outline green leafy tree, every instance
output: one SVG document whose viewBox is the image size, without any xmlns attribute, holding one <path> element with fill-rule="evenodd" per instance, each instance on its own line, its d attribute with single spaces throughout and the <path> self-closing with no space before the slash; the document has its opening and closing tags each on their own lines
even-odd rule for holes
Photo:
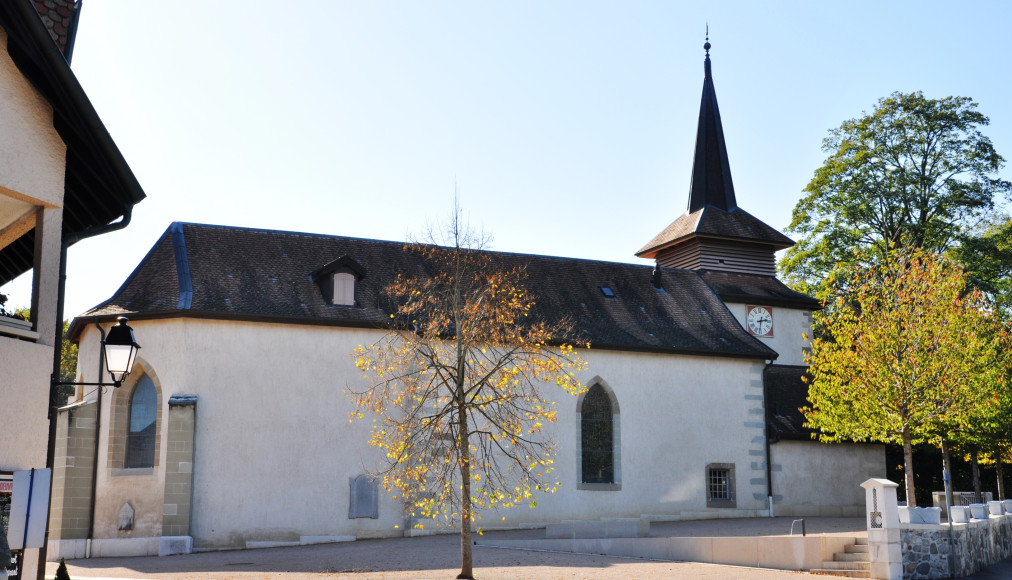
<svg viewBox="0 0 1012 580">
<path fill-rule="evenodd" d="M 70 576 L 65 563 L 64 558 L 61 557 L 60 562 L 53 580 L 71 580 Z"/>
<path fill-rule="evenodd" d="M 979 235 L 967 236 L 960 245 L 952 250 L 951 254 L 966 270 L 970 283 L 987 295 L 1001 311 L 1005 319 L 1012 319 L 1012 218 L 1002 215 L 993 218 L 982 224 Z"/>
<path fill-rule="evenodd" d="M 805 195 L 795 206 L 788 232 L 802 235 L 798 243 L 786 252 L 778 267 L 792 286 L 824 298 L 832 298 L 833 284 L 847 281 L 845 277 L 828 275 L 841 263 L 851 263 L 857 255 L 877 262 L 894 249 L 919 248 L 940 253 L 976 237 L 982 221 L 993 217 L 996 199 L 1012 190 L 1012 184 L 996 176 L 1004 161 L 981 130 L 990 120 L 978 111 L 976 103 L 967 97 L 925 98 L 922 93 L 896 93 L 879 100 L 872 112 L 845 122 L 826 137 L 822 148 L 830 155 L 805 188 Z"/>
<path fill-rule="evenodd" d="M 819 430 L 822 441 L 856 440 L 901 444 L 904 452 L 905 484 L 908 504 L 915 507 L 912 444 L 939 441 L 977 428 L 982 417 L 992 417 L 1002 389 L 1007 388 L 1007 350 L 998 318 L 975 289 L 968 292 L 964 272 L 940 255 L 917 251 L 906 254 L 889 253 L 886 260 L 873 267 L 855 267 L 850 292 L 816 320 L 822 331 L 812 344 L 809 398 L 811 405 L 805 412 L 809 425 Z"/>
<path fill-rule="evenodd" d="M 63 321 L 63 331 L 61 347 L 60 382 L 67 383 L 75 382 L 78 362 L 78 346 L 70 341 L 67 335 L 69 327 L 69 321 Z M 75 391 L 75 387 L 70 385 L 63 385 L 59 387 L 57 405 L 64 405 L 69 397 L 74 395 Z"/>
<path fill-rule="evenodd" d="M 392 330 L 378 343 L 359 347 L 352 353 L 368 387 L 347 392 L 358 405 L 352 419 L 375 415 L 370 444 L 385 451 L 388 464 L 379 474 L 387 491 L 396 491 L 416 516 L 460 521 L 461 542 L 461 578 L 473 578 L 471 527 L 483 511 L 525 505 L 536 507 L 538 493 L 553 493 L 560 484 L 548 478 L 553 470 L 552 443 L 542 429 L 556 419 L 555 403 L 544 397 L 549 386 L 574 395 L 584 390 L 574 374 L 585 366 L 571 345 L 560 343 L 571 332 L 567 326 L 534 320 L 535 298 L 526 290 L 524 269 L 503 267 L 492 253 L 481 251 L 481 243 L 462 228 L 458 209 L 444 237 L 428 245 L 414 244 L 405 249 L 416 254 L 425 268 L 416 275 L 400 275 L 385 291 L 397 309 L 391 315 Z"/>
</svg>

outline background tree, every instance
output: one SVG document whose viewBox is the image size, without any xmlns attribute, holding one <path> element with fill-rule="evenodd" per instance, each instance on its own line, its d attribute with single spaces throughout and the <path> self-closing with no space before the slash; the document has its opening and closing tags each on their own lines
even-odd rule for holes
<svg viewBox="0 0 1012 580">
<path fill-rule="evenodd" d="M 978 235 L 967 236 L 951 253 L 958 263 L 962 264 L 967 273 L 970 283 L 988 296 L 996 305 L 1006 320 L 1012 319 L 1012 218 L 1002 215 L 988 220 L 980 226 Z"/>
<path fill-rule="evenodd" d="M 65 383 L 75 382 L 76 378 L 78 358 L 78 346 L 74 344 L 68 339 L 67 334 L 69 327 L 69 321 L 65 320 L 63 323 L 63 331 L 61 347 L 60 382 Z M 75 387 L 70 385 L 61 385 L 58 390 L 58 405 L 62 406 L 67 403 L 68 398 L 75 394 Z"/>
<path fill-rule="evenodd" d="M 989 119 L 978 111 L 976 103 L 967 97 L 925 98 L 922 93 L 896 93 L 879 100 L 872 112 L 845 122 L 823 142 L 823 150 L 830 154 L 805 189 L 805 195 L 794 209 L 788 232 L 803 235 L 797 244 L 786 252 L 779 265 L 782 273 L 792 286 L 825 299 L 831 295 L 830 282 L 842 280 L 828 275 L 840 263 L 850 263 L 856 254 L 873 261 L 885 258 L 892 249 L 918 248 L 940 253 L 977 237 L 982 220 L 992 218 L 996 200 L 1012 189 L 1012 184 L 995 176 L 1005 162 L 979 128 L 989 125 Z"/>
<path fill-rule="evenodd" d="M 370 443 L 384 450 L 389 463 L 381 478 L 387 491 L 397 490 L 415 512 L 425 517 L 443 516 L 460 522 L 462 559 L 460 578 L 473 578 L 471 529 L 481 511 L 523 505 L 536 506 L 536 492 L 555 492 L 559 484 L 548 479 L 553 465 L 551 442 L 542 429 L 556 418 L 555 404 L 544 397 L 545 387 L 552 386 L 574 395 L 583 390 L 574 374 L 585 366 L 569 344 L 559 344 L 571 333 L 568 326 L 535 319 L 535 299 L 526 291 L 522 267 L 503 267 L 495 255 L 481 250 L 482 241 L 463 229 L 458 208 L 445 235 L 447 246 L 414 244 L 405 250 L 417 253 L 425 271 L 415 276 L 401 275 L 385 291 L 397 307 L 391 318 L 394 327 L 379 343 L 355 349 L 356 364 L 369 384 L 366 389 L 348 391 L 358 405 L 353 417 L 362 418 L 366 412 L 376 415 Z"/>
<path fill-rule="evenodd" d="M 810 426 L 820 430 L 823 441 L 855 440 L 902 444 L 904 453 L 906 500 L 915 507 L 912 444 L 938 440 L 973 427 L 974 421 L 987 414 L 999 396 L 997 390 L 1006 386 L 1006 352 L 1000 333 L 993 330 L 999 322 L 993 310 L 987 309 L 978 291 L 966 292 L 966 277 L 959 268 L 936 254 L 914 252 L 896 255 L 871 268 L 856 267 L 850 294 L 841 296 L 820 322 L 822 335 L 813 341 L 810 372 L 809 408 L 804 411 Z"/>
</svg>

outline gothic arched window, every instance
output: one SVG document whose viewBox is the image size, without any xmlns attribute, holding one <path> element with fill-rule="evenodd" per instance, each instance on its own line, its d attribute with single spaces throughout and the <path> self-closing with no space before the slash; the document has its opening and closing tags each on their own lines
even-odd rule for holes
<svg viewBox="0 0 1012 580">
<path fill-rule="evenodd" d="M 130 397 L 126 455 L 124 468 L 148 468 L 154 466 L 157 408 L 157 392 L 154 384 L 149 376 L 143 375 L 138 381 Z"/>
<path fill-rule="evenodd" d="M 614 426 L 612 406 L 609 396 L 600 384 L 594 384 L 585 395 L 580 411 L 581 431 L 582 483 L 601 483 L 610 484 L 615 483 L 614 440 Z"/>
</svg>

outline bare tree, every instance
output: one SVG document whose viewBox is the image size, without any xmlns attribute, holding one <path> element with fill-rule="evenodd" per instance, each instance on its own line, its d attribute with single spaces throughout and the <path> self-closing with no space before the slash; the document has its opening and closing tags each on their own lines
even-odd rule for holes
<svg viewBox="0 0 1012 580">
<path fill-rule="evenodd" d="M 586 364 L 564 340 L 572 334 L 567 324 L 538 319 L 534 314 L 535 298 L 526 291 L 524 267 L 502 265 L 501 256 L 484 250 L 484 240 L 463 226 L 460 209 L 456 207 L 450 223 L 441 236 L 430 232 L 429 243 L 407 245 L 405 251 L 416 252 L 423 267 L 417 275 L 400 274 L 385 290 L 394 305 L 390 332 L 374 345 L 360 346 L 352 353 L 369 386 L 348 392 L 358 406 L 352 417 L 377 416 L 369 444 L 385 450 L 388 463 L 380 475 L 387 491 L 396 490 L 417 515 L 428 518 L 441 517 L 461 524 L 461 571 L 457 578 L 473 578 L 471 539 L 473 522 L 485 511 L 522 505 L 537 506 L 536 494 L 555 492 L 560 484 L 548 478 L 553 470 L 552 442 L 542 428 L 556 419 L 555 404 L 543 396 L 548 386 L 576 396 L 584 389 L 574 374 Z"/>
</svg>

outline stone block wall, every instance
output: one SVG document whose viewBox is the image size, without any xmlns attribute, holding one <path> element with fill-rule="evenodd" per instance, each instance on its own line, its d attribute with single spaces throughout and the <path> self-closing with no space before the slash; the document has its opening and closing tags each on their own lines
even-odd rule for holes
<svg viewBox="0 0 1012 580">
<path fill-rule="evenodd" d="M 950 558 L 955 554 L 956 577 L 966 577 L 998 562 L 1012 557 L 1012 515 L 1007 514 L 1003 516 L 992 516 L 986 520 L 974 520 L 967 524 L 953 524 L 954 550 L 950 541 L 948 525 L 932 526 L 911 526 L 901 530 L 901 546 L 903 562 L 903 579 L 908 580 L 924 580 L 950 577 Z"/>
<path fill-rule="evenodd" d="M 194 449 L 194 437 L 195 417 L 197 396 L 174 396 L 169 400 L 165 486 L 163 512 L 162 536 L 189 536 L 192 492 L 192 472 Z"/>
<path fill-rule="evenodd" d="M 51 504 L 50 535 L 53 540 L 87 538 L 90 524 L 98 406 L 93 400 L 60 409 L 58 418 Z"/>
</svg>

